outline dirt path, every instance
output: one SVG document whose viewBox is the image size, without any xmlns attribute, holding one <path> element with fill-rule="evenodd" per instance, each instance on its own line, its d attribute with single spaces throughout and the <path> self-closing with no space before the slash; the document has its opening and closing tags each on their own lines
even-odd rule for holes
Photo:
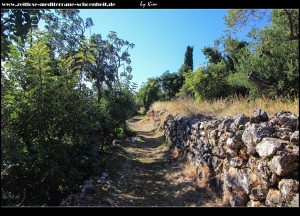
<svg viewBox="0 0 300 216">
<path fill-rule="evenodd" d="M 92 204 L 94 205 L 133 206 L 218 206 L 217 203 L 221 203 L 219 199 L 210 192 L 206 187 L 202 188 L 198 186 L 194 175 L 192 175 L 182 162 L 172 154 L 170 149 L 164 141 L 163 134 L 152 128 L 151 123 L 145 116 L 137 116 L 128 121 L 128 126 L 133 130 L 137 132 L 139 138 L 134 142 L 124 142 L 118 145 L 110 156 L 108 164 L 109 169 L 108 172 L 113 182 L 109 190 L 99 192 L 97 201 Z"/>
</svg>

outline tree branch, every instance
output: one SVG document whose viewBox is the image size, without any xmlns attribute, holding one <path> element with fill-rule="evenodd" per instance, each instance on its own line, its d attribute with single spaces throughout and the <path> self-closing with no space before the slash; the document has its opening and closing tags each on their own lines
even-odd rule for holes
<svg viewBox="0 0 300 216">
<path fill-rule="evenodd" d="M 251 71 L 248 75 L 248 79 L 254 83 L 257 87 L 262 89 L 265 88 L 270 87 L 272 85 L 272 81 L 271 79 L 267 79 L 263 77 L 260 76 L 260 75 L 253 71 Z"/>
<path fill-rule="evenodd" d="M 288 12 L 288 9 L 284 9 L 285 12 L 287 16 L 289 21 L 290 33 L 290 40 L 298 40 L 299 38 L 299 34 L 294 35 L 294 30 L 293 23 L 292 14 L 289 10 Z"/>
</svg>

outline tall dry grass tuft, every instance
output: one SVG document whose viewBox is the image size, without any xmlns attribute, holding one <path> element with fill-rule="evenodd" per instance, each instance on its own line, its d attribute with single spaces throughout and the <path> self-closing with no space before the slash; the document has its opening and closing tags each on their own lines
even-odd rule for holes
<svg viewBox="0 0 300 216">
<path fill-rule="evenodd" d="M 182 115 L 191 116 L 201 113 L 205 115 L 220 117 L 231 116 L 235 116 L 239 114 L 244 114 L 248 116 L 252 115 L 254 108 L 258 108 L 263 110 L 267 112 L 270 117 L 276 113 L 282 110 L 291 112 L 299 116 L 299 98 L 295 98 L 292 100 L 288 100 L 283 98 L 271 99 L 265 98 L 261 98 L 251 101 L 247 98 L 235 96 L 230 99 L 219 99 L 211 101 L 205 101 L 197 102 L 193 99 L 188 97 L 180 98 L 170 101 L 157 102 L 153 103 L 150 109 L 157 110 L 166 110 L 168 114 L 176 115 L 177 113 Z"/>
<path fill-rule="evenodd" d="M 191 163 L 186 163 L 184 167 L 184 171 L 186 175 L 193 178 L 197 180 L 198 178 L 197 171 L 197 167 L 190 164 Z"/>
<path fill-rule="evenodd" d="M 198 166 L 199 171 L 200 171 L 198 176 L 200 176 L 197 178 L 197 182 L 200 188 L 201 186 L 202 188 L 207 187 L 211 176 L 211 173 L 208 166 L 205 164 L 200 164 L 199 168 Z"/>
<path fill-rule="evenodd" d="M 195 166 L 189 163 L 186 163 L 184 169 L 186 175 L 195 179 L 196 180 L 199 187 L 204 188 L 204 187 L 206 188 L 210 179 L 211 175 L 209 168 L 207 165 L 201 164 L 200 165 L 198 168 Z M 199 171 L 199 176 L 197 170 L 197 168 Z"/>
</svg>

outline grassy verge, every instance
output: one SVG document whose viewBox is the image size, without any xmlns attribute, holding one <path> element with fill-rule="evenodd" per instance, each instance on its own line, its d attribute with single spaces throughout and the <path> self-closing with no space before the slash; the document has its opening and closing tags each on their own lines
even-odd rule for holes
<svg viewBox="0 0 300 216">
<path fill-rule="evenodd" d="M 153 103 L 150 109 L 157 110 L 166 110 L 170 114 L 174 114 L 178 113 L 182 115 L 191 116 L 200 113 L 207 115 L 214 116 L 222 117 L 227 116 L 234 116 L 242 113 L 248 116 L 251 116 L 254 108 L 258 108 L 263 110 L 267 112 L 269 117 L 282 110 L 289 111 L 298 115 L 299 111 L 299 97 L 292 100 L 287 100 L 282 98 L 278 98 L 274 100 L 269 99 L 265 98 L 260 98 L 253 101 L 250 101 L 246 98 L 235 97 L 235 98 L 224 100 L 226 99 L 220 99 L 212 101 L 207 101 L 197 102 L 191 98 L 180 98 L 172 101 L 168 101 L 158 102 Z"/>
</svg>

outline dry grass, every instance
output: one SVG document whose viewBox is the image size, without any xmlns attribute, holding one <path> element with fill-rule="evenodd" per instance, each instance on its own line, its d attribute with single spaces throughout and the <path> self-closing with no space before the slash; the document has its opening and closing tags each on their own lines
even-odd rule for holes
<svg viewBox="0 0 300 216">
<path fill-rule="evenodd" d="M 200 170 L 199 177 L 198 179 L 197 177 L 197 182 L 200 188 L 201 187 L 207 187 L 208 183 L 210 179 L 211 174 L 208 166 L 207 165 L 203 165 L 201 163 L 198 169 Z"/>
<path fill-rule="evenodd" d="M 282 110 L 291 112 L 299 116 L 299 98 L 295 98 L 294 100 L 287 100 L 280 98 L 273 100 L 265 98 L 259 98 L 254 101 L 250 101 L 246 98 L 240 97 L 233 97 L 235 98 L 224 100 L 226 99 L 220 99 L 212 101 L 207 101 L 197 102 L 191 98 L 180 98 L 172 101 L 156 102 L 152 105 L 150 109 L 157 110 L 166 110 L 167 114 L 171 114 L 176 115 L 177 113 L 182 115 L 191 116 L 200 113 L 207 115 L 220 117 L 229 116 L 234 116 L 242 113 L 248 116 L 251 116 L 254 108 L 258 108 L 263 110 L 267 112 L 270 117 L 276 113 Z"/>
<path fill-rule="evenodd" d="M 206 188 L 208 184 L 211 175 L 210 172 L 209 167 L 206 165 L 199 164 L 201 165 L 198 168 L 200 170 L 199 177 L 197 173 L 197 167 L 186 162 L 184 170 L 186 175 L 193 178 L 197 181 L 197 185 L 201 188 Z"/>
<path fill-rule="evenodd" d="M 197 173 L 197 169 L 196 166 L 194 166 L 188 163 L 186 163 L 184 168 L 185 172 L 186 175 L 190 177 L 192 177 L 196 179 L 198 179 Z"/>
</svg>

